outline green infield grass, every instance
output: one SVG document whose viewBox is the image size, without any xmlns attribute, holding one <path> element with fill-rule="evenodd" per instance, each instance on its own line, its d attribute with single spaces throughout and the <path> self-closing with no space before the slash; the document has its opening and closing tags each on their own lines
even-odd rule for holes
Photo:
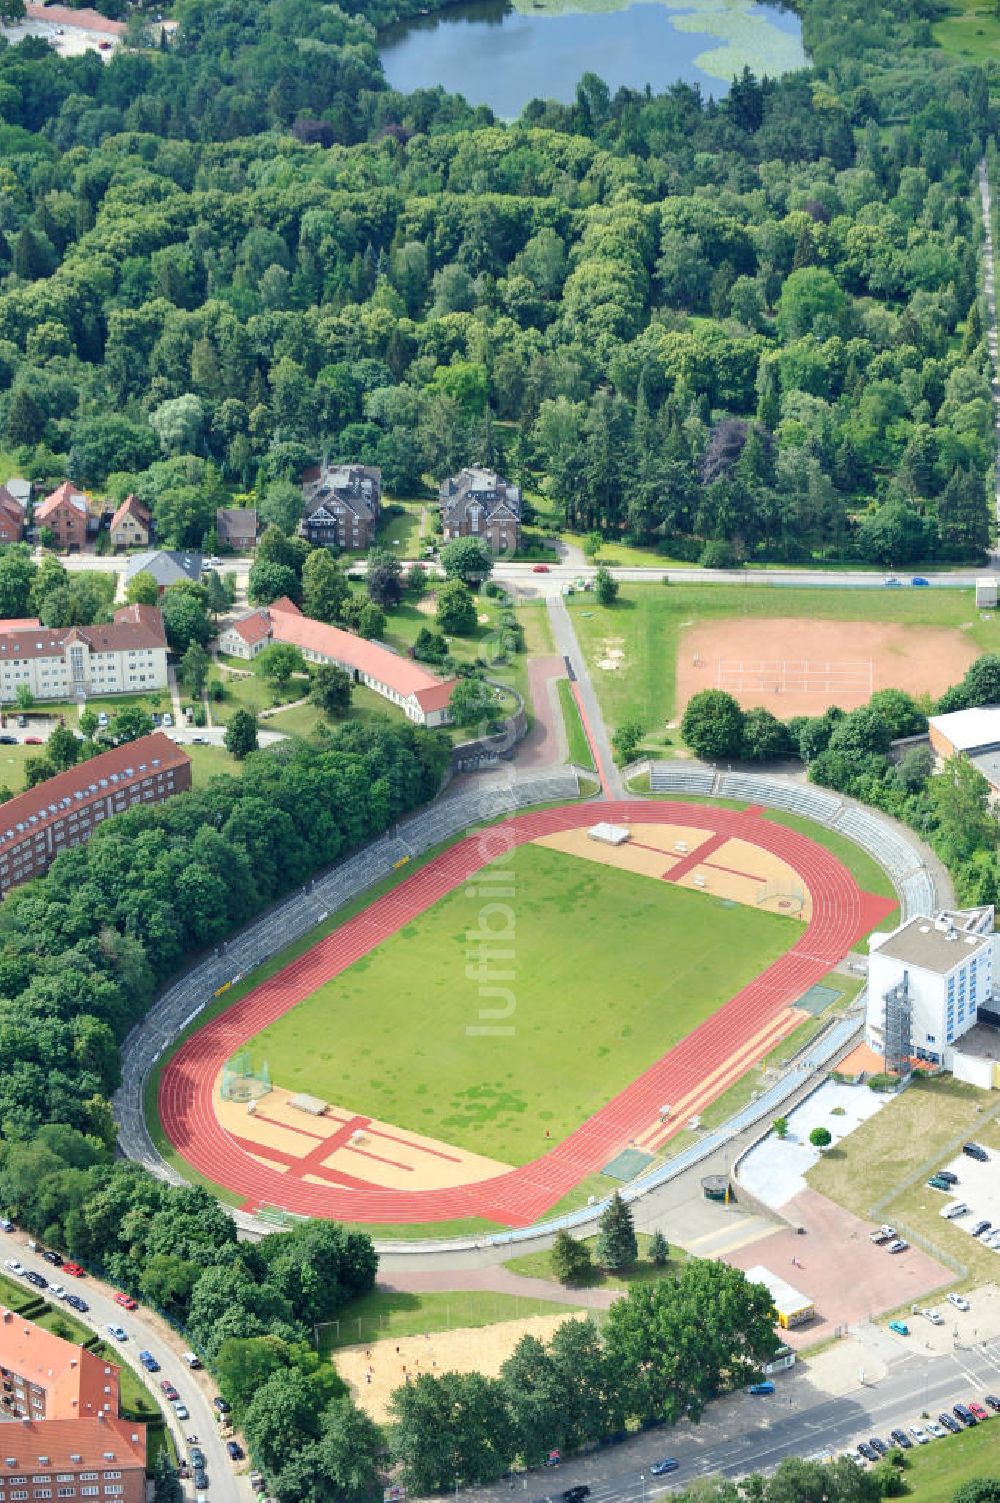
<svg viewBox="0 0 1000 1503">
<path fill-rule="evenodd" d="M 801 931 L 796 921 L 740 906 L 727 907 L 711 897 L 536 846 L 523 846 L 505 869 L 512 879 L 501 888 L 482 878 L 456 890 L 247 1043 L 255 1061 L 267 1061 L 272 1081 L 506 1162 L 523 1164 L 563 1138 L 794 943 Z M 498 986 L 513 993 L 514 1009 L 495 1027 L 496 1010 L 509 1004 L 506 993 L 489 995 Z M 483 943 L 511 954 L 482 964 Z"/>
<path fill-rule="evenodd" d="M 979 653 L 1000 651 L 1000 617 L 993 611 L 984 621 L 975 607 L 971 589 L 788 589 L 758 584 L 749 573 L 745 584 L 701 585 L 623 584 L 616 604 L 602 608 L 590 594 L 571 597 L 568 602 L 577 636 L 591 671 L 602 710 L 612 729 L 633 715 L 650 730 L 661 728 L 675 713 L 675 684 L 678 643 L 684 629 L 702 622 L 745 617 L 880 622 L 960 629 Z M 613 674 L 595 666 L 606 656 L 605 643 L 615 639 L 624 655 L 621 667 Z"/>
</svg>

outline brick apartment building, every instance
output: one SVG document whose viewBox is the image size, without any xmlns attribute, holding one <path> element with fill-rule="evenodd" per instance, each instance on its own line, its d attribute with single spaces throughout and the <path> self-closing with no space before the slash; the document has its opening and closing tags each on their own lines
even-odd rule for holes
<svg viewBox="0 0 1000 1503">
<path fill-rule="evenodd" d="M 23 539 L 25 524 L 25 507 L 6 485 L 0 485 L 0 542 L 7 543 L 19 542 Z"/>
<path fill-rule="evenodd" d="M 143 1424 L 122 1419 L 119 1414 L 119 1367 L 0 1307 L 0 1405 L 11 1422 L 0 1428 L 0 1503 L 27 1503 L 56 1499 L 105 1500 L 109 1503 L 145 1503 L 146 1432 Z"/>
<path fill-rule="evenodd" d="M 62 483 L 58 488 L 36 506 L 33 519 L 35 529 L 47 528 L 53 533 L 58 546 L 69 548 L 82 548 L 87 538 L 89 514 L 86 496 L 67 481 Z"/>
<path fill-rule="evenodd" d="M 405 715 L 415 723 L 434 728 L 450 721 L 449 701 L 456 679 L 441 680 L 420 663 L 348 631 L 305 617 L 293 602 L 283 597 L 264 609 L 255 610 L 220 632 L 219 645 L 221 652 L 250 660 L 274 640 L 298 646 L 307 661 L 337 664 L 349 674 L 353 682 L 364 685 L 402 709 Z"/>
<path fill-rule="evenodd" d="M 352 464 L 307 471 L 304 477 L 304 514 L 299 531 L 315 546 L 335 546 L 342 549 L 367 550 L 374 543 L 381 502 L 381 471 L 377 467 Z"/>
<path fill-rule="evenodd" d="M 157 803 L 191 788 L 190 758 L 163 733 L 157 732 L 113 749 L 60 773 L 0 806 L 0 899 L 14 887 L 44 873 L 62 850 L 84 843 L 105 819 L 139 805 Z"/>
<path fill-rule="evenodd" d="M 167 687 L 167 646 L 160 609 L 151 606 L 133 605 L 118 608 L 111 623 L 86 627 L 46 628 L 36 621 L 0 621 L 0 704 L 13 704 L 20 686 L 25 684 L 36 701 L 155 691 Z"/>
<path fill-rule="evenodd" d="M 441 483 L 439 497 L 445 542 L 462 537 L 473 537 L 485 542 L 494 554 L 513 553 L 519 548 L 521 523 L 521 492 L 519 487 L 504 480 L 494 472 L 479 468 L 467 468 Z"/>
</svg>

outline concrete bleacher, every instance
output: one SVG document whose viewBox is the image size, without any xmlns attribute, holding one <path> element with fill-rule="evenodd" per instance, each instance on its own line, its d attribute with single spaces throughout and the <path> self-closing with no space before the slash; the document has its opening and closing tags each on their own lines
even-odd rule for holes
<svg viewBox="0 0 1000 1503">
<path fill-rule="evenodd" d="M 825 824 L 832 823 L 843 807 L 840 799 L 808 785 L 745 774 L 729 773 L 719 777 L 718 796 L 740 799 L 786 810 Z"/>
<path fill-rule="evenodd" d="M 652 792 L 668 792 L 711 795 L 715 782 L 715 774 L 713 770 L 700 767 L 692 767 L 681 764 L 659 762 L 650 764 L 650 788 Z"/>
</svg>

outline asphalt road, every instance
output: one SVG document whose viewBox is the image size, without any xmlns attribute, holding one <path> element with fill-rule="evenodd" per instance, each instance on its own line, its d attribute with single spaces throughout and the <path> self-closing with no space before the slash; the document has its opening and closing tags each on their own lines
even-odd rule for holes
<svg viewBox="0 0 1000 1503">
<path fill-rule="evenodd" d="M 816 1392 L 805 1368 L 777 1375 L 775 1395 L 767 1397 L 733 1396 L 713 1404 L 699 1425 L 684 1423 L 674 1429 L 653 1430 L 618 1448 L 605 1449 L 551 1471 L 540 1471 L 488 1489 L 469 1490 L 466 1497 L 500 1503 L 517 1494 L 537 1502 L 547 1495 L 556 1501 L 563 1489 L 584 1482 L 592 1488 L 589 1503 L 638 1503 L 682 1489 L 696 1478 L 716 1474 L 736 1477 L 773 1468 L 784 1458 L 853 1451 L 858 1441 L 877 1435 L 888 1442 L 889 1430 L 921 1422 L 924 1411 L 932 1419 L 958 1401 L 981 1400 L 984 1393 L 1000 1391 L 1000 1341 L 933 1358 L 906 1357 L 875 1385 L 858 1386 L 846 1396 L 832 1397 Z M 677 1471 L 659 1479 L 649 1472 L 650 1463 L 669 1455 L 681 1462 Z M 1000 1441 L 999 1415 L 988 1423 L 996 1425 Z"/>
<path fill-rule="evenodd" d="M 24 1233 L 0 1234 L 0 1263 L 14 1257 L 27 1269 L 34 1269 L 52 1282 L 61 1283 L 86 1300 L 90 1308 L 84 1315 L 67 1306 L 65 1315 L 95 1330 L 116 1352 L 118 1361 L 134 1369 L 163 1408 L 180 1456 L 186 1457 L 190 1450 L 185 1437 L 195 1433 L 206 1456 L 209 1503 L 245 1503 L 252 1497 L 246 1461 L 239 1464 L 241 1476 L 228 1457 L 212 1399 L 219 1392 L 206 1371 L 192 1372 L 180 1358 L 187 1346 L 182 1337 L 154 1313 L 140 1308 L 131 1313 L 114 1304 L 112 1288 L 90 1274 L 82 1279 L 60 1278 L 59 1271 L 28 1249 Z M 161 1379 L 170 1379 L 190 1412 L 189 1420 L 179 1421 L 159 1389 Z M 146 1375 L 139 1362 L 138 1352 L 147 1348 L 161 1365 L 161 1372 Z M 129 1339 L 117 1343 L 107 1332 L 108 1323 L 122 1326 Z M 193 1481 L 184 1482 L 185 1497 L 195 1498 Z M 4 1274 L 17 1284 L 24 1279 L 4 1269 Z M 59 1309 L 63 1302 L 54 1298 L 52 1305 Z"/>
</svg>

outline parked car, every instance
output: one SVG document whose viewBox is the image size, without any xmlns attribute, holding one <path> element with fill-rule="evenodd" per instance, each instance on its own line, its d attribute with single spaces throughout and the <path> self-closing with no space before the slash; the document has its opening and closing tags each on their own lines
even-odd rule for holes
<svg viewBox="0 0 1000 1503">
<path fill-rule="evenodd" d="M 951 1183 L 936 1175 L 928 1180 L 927 1184 L 929 1188 L 945 1192 L 950 1192 L 952 1187 Z"/>
<path fill-rule="evenodd" d="M 220 1396 L 215 1396 L 212 1401 L 214 1406 L 220 1414 L 228 1414 L 231 1410 L 231 1405 L 225 1399 Z"/>
<path fill-rule="evenodd" d="M 929 1434 L 934 1438 L 942 1438 L 946 1436 L 948 1432 L 939 1422 L 933 1421 L 928 1421 L 926 1427 Z"/>
<path fill-rule="evenodd" d="M 976 1419 L 981 1422 L 990 1418 L 989 1411 L 977 1402 L 970 1401 L 969 1405 L 967 1406 Z"/>
<path fill-rule="evenodd" d="M 173 1400 L 179 1397 L 177 1390 L 169 1379 L 165 1379 L 160 1382 L 161 1390 L 169 1400 Z"/>
<path fill-rule="evenodd" d="M 244 1455 L 243 1449 L 237 1441 L 231 1439 L 226 1441 L 226 1448 L 231 1460 L 235 1462 L 241 1460 Z"/>
<path fill-rule="evenodd" d="M 971 1229 L 971 1235 L 974 1237 L 980 1237 L 991 1229 L 991 1225 L 990 1221 L 986 1219 L 982 1219 L 975 1224 Z"/>
<path fill-rule="evenodd" d="M 962 1152 L 977 1161 L 982 1162 L 989 1162 L 989 1154 L 982 1146 L 972 1142 L 968 1142 L 963 1145 Z"/>
<path fill-rule="evenodd" d="M 0 744 L 14 745 L 18 744 L 18 738 L 11 734 L 0 734 Z"/>
<path fill-rule="evenodd" d="M 58 1283 L 50 1283 L 49 1288 L 49 1293 L 52 1297 L 65 1300 L 67 1291 L 66 1292 L 65 1287 Z"/>
<path fill-rule="evenodd" d="M 62 1271 L 65 1275 L 69 1275 L 77 1278 L 84 1277 L 85 1271 L 82 1266 L 74 1262 L 64 1262 L 62 1266 Z"/>
<path fill-rule="evenodd" d="M 0 1230 L 6 1233 L 10 1233 L 15 1229 L 13 1221 L 5 1217 L 0 1217 Z"/>
<path fill-rule="evenodd" d="M 878 1461 L 878 1454 L 869 1442 L 862 1442 L 857 1445 L 857 1451 L 865 1460 L 873 1462 Z"/>
<path fill-rule="evenodd" d="M 945 1325 L 944 1319 L 940 1312 L 935 1309 L 927 1309 L 922 1312 L 932 1325 L 939 1326 Z"/>
<path fill-rule="evenodd" d="M 106 727 L 109 723 L 109 715 L 103 710 L 98 713 L 98 723 L 100 727 Z"/>
<path fill-rule="evenodd" d="M 883 1457 L 888 1453 L 889 1447 L 880 1437 L 871 1437 L 869 1443 L 879 1456 Z"/>
<path fill-rule="evenodd" d="M 189 1412 L 185 1404 L 181 1399 L 172 1401 L 172 1406 L 178 1418 L 184 1420 L 190 1418 Z"/>
<path fill-rule="evenodd" d="M 160 1364 L 149 1350 L 145 1349 L 139 1352 L 139 1360 L 143 1367 L 150 1373 L 154 1373 L 160 1370 Z"/>
<path fill-rule="evenodd" d="M 138 1308 L 138 1304 L 136 1300 L 124 1292 L 120 1291 L 115 1293 L 114 1298 L 115 1303 L 126 1310 L 133 1311 Z"/>
<path fill-rule="evenodd" d="M 959 1177 L 952 1171 L 943 1169 L 936 1171 L 935 1177 L 945 1180 L 951 1185 L 955 1185 L 959 1183 Z"/>
<path fill-rule="evenodd" d="M 770 1379 L 750 1385 L 747 1392 L 752 1395 L 760 1396 L 773 1394 L 775 1390 L 775 1384 Z"/>
<path fill-rule="evenodd" d="M 192 1351 L 185 1351 L 182 1355 L 182 1359 L 187 1366 L 193 1370 L 201 1368 L 202 1364 L 200 1358 Z"/>
<path fill-rule="evenodd" d="M 28 724 L 28 720 L 26 715 L 22 714 L 17 717 L 17 724 L 18 728 L 23 729 L 27 728 Z"/>
<path fill-rule="evenodd" d="M 542 574 L 550 572 L 548 564 L 538 563 L 533 566 L 532 572 Z"/>
<path fill-rule="evenodd" d="M 39 746 L 44 744 L 42 737 L 32 735 L 24 737 L 24 744 Z"/>
<path fill-rule="evenodd" d="M 895 1428 L 890 1433 L 890 1438 L 901 1449 L 907 1450 L 912 1448 L 913 1443 L 906 1431 L 900 1428 Z"/>
<path fill-rule="evenodd" d="M 561 1495 L 562 1503 L 584 1503 L 584 1501 L 590 1494 L 591 1490 L 588 1484 L 578 1484 L 564 1491 Z"/>
<path fill-rule="evenodd" d="M 650 1470 L 652 1474 L 657 1476 L 667 1474 L 677 1470 L 679 1467 L 679 1461 L 671 1457 L 666 1457 L 651 1464 Z"/>
<path fill-rule="evenodd" d="M 891 1254 L 899 1254 L 908 1249 L 909 1244 L 905 1239 L 897 1238 L 888 1244 L 887 1251 Z"/>
<path fill-rule="evenodd" d="M 42 1253 L 42 1259 L 55 1266 L 61 1267 L 64 1261 L 61 1255 L 56 1250 L 47 1250 Z"/>
<path fill-rule="evenodd" d="M 909 1427 L 909 1434 L 920 1446 L 929 1443 L 930 1436 L 927 1431 L 921 1426 L 916 1424 Z"/>
<path fill-rule="evenodd" d="M 208 1487 L 208 1478 L 204 1468 L 196 1468 L 194 1475 L 194 1479 L 196 1488 L 203 1489 Z"/>
<path fill-rule="evenodd" d="M 963 1312 L 968 1312 L 971 1308 L 968 1300 L 959 1293 L 948 1293 L 947 1300 L 959 1310 Z"/>
<path fill-rule="evenodd" d="M 889 1330 L 901 1336 L 909 1336 L 909 1328 L 905 1322 L 901 1320 L 892 1320 L 889 1324 Z"/>
<path fill-rule="evenodd" d="M 19 1275 L 24 1273 L 23 1267 L 17 1259 L 13 1258 L 6 1260 L 5 1265 L 6 1269 L 15 1274 Z"/>
<path fill-rule="evenodd" d="M 953 1413 L 962 1423 L 968 1427 L 976 1425 L 977 1421 L 975 1416 L 966 1405 L 960 1403 L 953 1405 Z"/>
<path fill-rule="evenodd" d="M 943 1426 L 945 1430 L 951 1433 L 958 1433 L 961 1427 L 951 1414 L 943 1412 L 938 1415 L 938 1422 Z"/>
<path fill-rule="evenodd" d="M 913 576 L 911 580 L 911 585 L 914 587 L 929 587 L 930 582 L 926 577 L 920 576 Z"/>
<path fill-rule="evenodd" d="M 81 1313 L 86 1313 L 89 1309 L 88 1303 L 79 1296 L 74 1294 L 68 1294 L 66 1297 L 66 1303 L 72 1308 Z"/>
<path fill-rule="evenodd" d="M 989 1408 L 995 1412 L 1000 1412 L 1000 1398 L 991 1393 L 984 1396 L 984 1402 Z"/>
<path fill-rule="evenodd" d="M 952 1220 L 957 1219 L 969 1214 L 970 1208 L 963 1202 L 957 1201 L 942 1209 L 939 1214 L 946 1219 Z"/>
<path fill-rule="evenodd" d="M 171 712 L 164 712 L 162 719 L 162 727 L 166 729 L 173 727 L 173 720 Z"/>
<path fill-rule="evenodd" d="M 126 1331 L 119 1325 L 109 1323 L 106 1327 L 106 1329 L 113 1339 L 122 1342 L 128 1339 Z"/>
<path fill-rule="evenodd" d="M 205 1455 L 199 1446 L 193 1446 L 190 1452 L 190 1459 L 192 1466 L 201 1468 L 205 1466 Z"/>
<path fill-rule="evenodd" d="M 894 576 L 888 576 L 883 579 L 883 586 L 893 588 L 902 587 L 902 581 L 898 578 Z"/>
<path fill-rule="evenodd" d="M 48 1281 L 44 1276 L 33 1270 L 28 1270 L 24 1275 L 27 1281 L 35 1287 L 42 1289 L 48 1288 Z"/>
</svg>

